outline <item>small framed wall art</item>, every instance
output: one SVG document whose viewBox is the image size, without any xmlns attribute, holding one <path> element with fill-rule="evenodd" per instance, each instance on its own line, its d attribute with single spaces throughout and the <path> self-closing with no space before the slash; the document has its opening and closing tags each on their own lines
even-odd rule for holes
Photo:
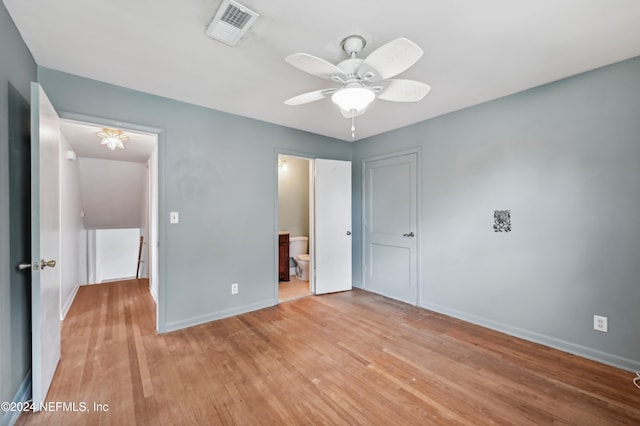
<svg viewBox="0 0 640 426">
<path fill-rule="evenodd" d="M 494 224 L 493 226 L 494 232 L 511 232 L 511 215 L 510 210 L 494 210 Z"/>
</svg>

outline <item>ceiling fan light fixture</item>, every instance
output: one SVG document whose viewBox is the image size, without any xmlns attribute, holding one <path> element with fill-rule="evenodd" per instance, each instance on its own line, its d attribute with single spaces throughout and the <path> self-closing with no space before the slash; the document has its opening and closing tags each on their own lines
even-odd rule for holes
<svg viewBox="0 0 640 426">
<path fill-rule="evenodd" d="M 96 133 L 96 136 L 102 138 L 101 144 L 106 146 L 113 151 L 116 147 L 124 150 L 124 146 L 122 142 L 128 140 L 129 138 L 128 136 L 124 135 L 122 130 L 111 129 L 107 128 L 103 128 L 101 132 Z"/>
<path fill-rule="evenodd" d="M 339 90 L 332 95 L 331 100 L 342 109 L 348 111 L 354 111 L 358 112 L 364 110 L 375 98 L 375 93 L 371 90 L 367 88 L 359 86 L 360 87 L 346 87 Z"/>
<path fill-rule="evenodd" d="M 376 49 L 363 60 L 356 55 L 366 46 L 366 40 L 357 34 L 342 39 L 341 47 L 349 58 L 335 64 L 318 57 L 304 53 L 296 53 L 286 56 L 285 61 L 295 67 L 312 75 L 339 83 L 340 88 L 328 88 L 305 93 L 286 100 L 285 105 L 300 105 L 320 100 L 330 95 L 333 102 L 339 106 L 343 117 L 351 119 L 351 136 L 355 140 L 355 118 L 365 113 L 369 104 L 376 99 L 394 102 L 418 102 L 429 92 L 429 86 L 418 81 L 402 79 L 391 79 L 414 65 L 424 53 L 418 45 L 402 36 Z"/>
</svg>

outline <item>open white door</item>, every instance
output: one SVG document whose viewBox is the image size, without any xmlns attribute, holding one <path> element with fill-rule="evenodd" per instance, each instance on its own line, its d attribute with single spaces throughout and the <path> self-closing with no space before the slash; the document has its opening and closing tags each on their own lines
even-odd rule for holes
<svg viewBox="0 0 640 426">
<path fill-rule="evenodd" d="M 32 386 L 34 410 L 38 410 L 44 401 L 60 358 L 61 348 L 60 292 L 60 274 L 55 262 L 59 259 L 60 241 L 59 198 L 59 118 L 55 110 L 39 84 L 32 82 L 31 89 L 31 230 L 32 308 Z"/>
<path fill-rule="evenodd" d="M 351 163 L 346 161 L 315 159 L 315 186 L 314 190 L 315 204 L 314 248 L 315 286 L 315 294 L 321 294 L 342 291 L 351 290 L 352 286 L 351 191 Z"/>
</svg>

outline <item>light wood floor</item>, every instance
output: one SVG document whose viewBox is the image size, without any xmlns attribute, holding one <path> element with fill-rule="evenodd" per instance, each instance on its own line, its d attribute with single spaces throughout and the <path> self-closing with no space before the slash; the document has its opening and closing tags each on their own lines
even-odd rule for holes
<svg viewBox="0 0 640 426">
<path fill-rule="evenodd" d="M 63 325 L 62 358 L 48 396 L 47 401 L 108 404 L 109 412 L 70 413 L 58 412 L 26 413 L 18 424 L 193 425 L 237 424 L 241 425 L 320 424 L 406 425 L 457 424 L 572 424 L 577 425 L 640 424 L 640 392 L 632 383 L 633 374 L 358 290 L 330 295 L 305 297 L 278 306 L 160 336 L 154 332 L 154 306 L 144 282 L 131 281 L 82 287 Z"/>
<path fill-rule="evenodd" d="M 300 280 L 294 276 L 290 276 L 290 281 L 283 281 L 279 282 L 279 291 L 278 298 L 280 303 L 296 299 L 302 297 L 307 296 L 312 294 L 309 286 L 309 282 L 307 281 Z"/>
</svg>

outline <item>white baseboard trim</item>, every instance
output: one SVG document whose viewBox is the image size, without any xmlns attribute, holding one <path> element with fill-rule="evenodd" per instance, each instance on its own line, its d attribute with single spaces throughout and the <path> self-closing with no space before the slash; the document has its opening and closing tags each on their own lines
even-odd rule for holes
<svg viewBox="0 0 640 426">
<path fill-rule="evenodd" d="M 482 317 L 448 308 L 443 306 L 422 301 L 419 306 L 426 309 L 504 333 L 516 337 L 556 349 L 599 362 L 615 367 L 630 371 L 636 371 L 640 370 L 640 361 L 634 360 L 603 352 L 576 344 L 516 327 Z"/>
<path fill-rule="evenodd" d="M 29 400 L 31 397 L 32 380 L 31 369 L 27 374 L 17 391 L 13 399 L 12 403 L 23 403 Z M 20 416 L 22 412 L 20 411 L 7 411 L 9 412 L 0 413 L 0 415 L 4 415 L 4 418 L 0 417 L 2 425 L 12 426 L 16 423 Z"/>
<path fill-rule="evenodd" d="M 129 277 L 116 278 L 101 280 L 100 284 L 101 283 L 108 283 L 113 282 L 124 281 L 135 280 L 136 278 L 135 276 L 131 276 Z"/>
<path fill-rule="evenodd" d="M 70 309 L 79 289 L 80 285 L 78 283 L 73 290 L 69 297 L 63 306 L 61 310 L 61 320 L 64 320 Z"/>
<path fill-rule="evenodd" d="M 158 304 L 158 299 L 157 290 L 152 287 L 150 283 L 149 288 L 149 290 L 152 297 L 156 305 Z"/>
<path fill-rule="evenodd" d="M 290 269 L 289 267 L 289 272 L 290 276 L 295 276 L 297 271 L 296 272 L 296 267 L 291 267 Z"/>
<path fill-rule="evenodd" d="M 274 306 L 278 304 L 278 299 L 271 299 L 243 306 L 210 313 L 177 321 L 169 322 L 165 323 L 164 326 L 159 327 L 159 332 L 162 333 L 171 332 L 217 320 L 234 316 L 265 308 Z"/>
</svg>

